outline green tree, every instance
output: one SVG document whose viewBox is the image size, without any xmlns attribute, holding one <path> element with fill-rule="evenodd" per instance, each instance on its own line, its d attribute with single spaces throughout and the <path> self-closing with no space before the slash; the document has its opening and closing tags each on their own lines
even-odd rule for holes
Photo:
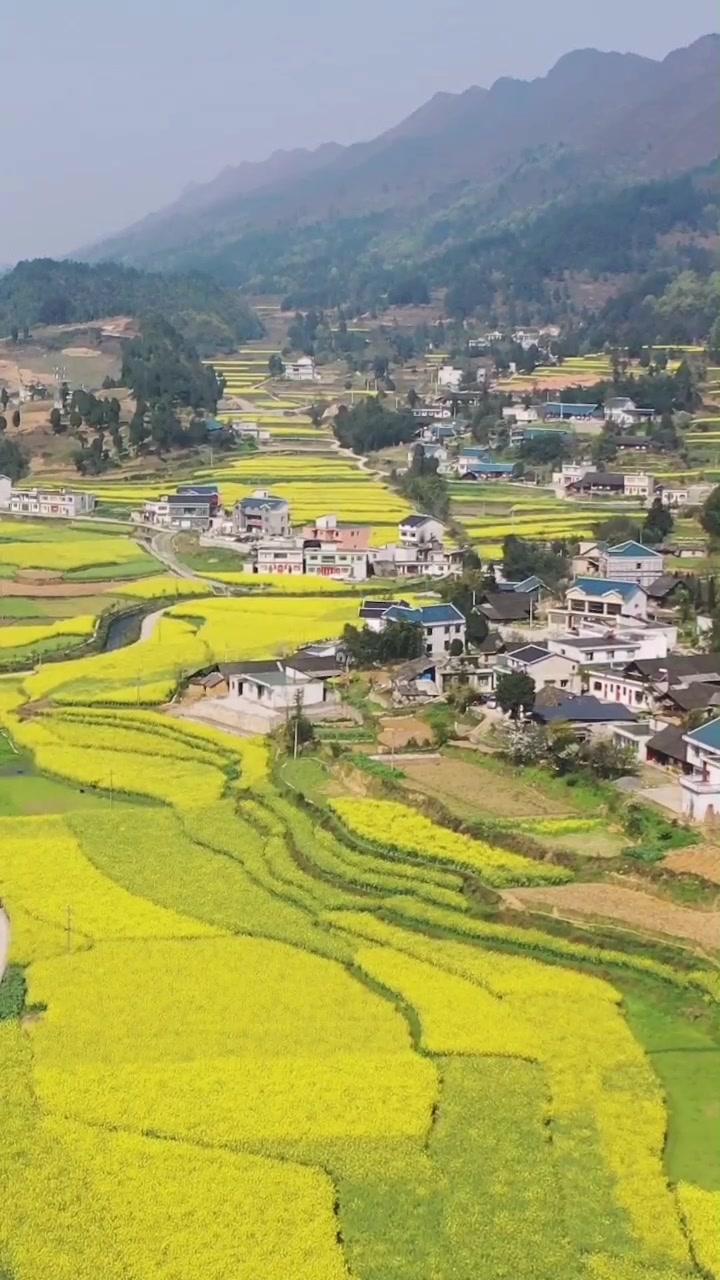
<svg viewBox="0 0 720 1280">
<path fill-rule="evenodd" d="M 642 528 L 642 540 L 649 545 L 662 543 L 672 530 L 674 522 L 671 512 L 658 495 L 654 500 L 648 512 Z"/>
<path fill-rule="evenodd" d="M 5 432 L 7 428 L 7 420 L 4 415 L 0 415 L 0 433 Z"/>
<path fill-rule="evenodd" d="M 27 456 L 16 441 L 0 435 L 0 473 L 8 476 L 11 480 L 16 481 L 26 474 L 29 465 Z"/>
<path fill-rule="evenodd" d="M 700 522 L 703 528 L 711 537 L 716 538 L 720 537 L 720 486 L 716 486 L 708 496 L 701 509 L 700 516 Z"/>
<path fill-rule="evenodd" d="M 21 416 L 20 411 L 16 409 L 13 413 L 12 418 L 12 424 L 15 429 L 19 428 L 21 423 Z"/>
<path fill-rule="evenodd" d="M 50 425 L 54 434 L 61 434 L 65 429 L 65 425 L 63 421 L 61 410 L 55 406 L 51 411 L 49 417 Z"/>
<path fill-rule="evenodd" d="M 532 709 L 535 699 L 535 684 L 532 678 L 523 672 L 504 672 L 498 676 L 496 687 L 496 696 L 498 704 L 505 713 L 509 713 L 513 719 L 517 719 L 521 712 L 529 713 Z"/>
<path fill-rule="evenodd" d="M 4 412 L 7 408 L 9 400 L 9 394 L 7 389 L 4 385 L 0 391 L 0 401 L 2 404 L 2 408 Z"/>
</svg>

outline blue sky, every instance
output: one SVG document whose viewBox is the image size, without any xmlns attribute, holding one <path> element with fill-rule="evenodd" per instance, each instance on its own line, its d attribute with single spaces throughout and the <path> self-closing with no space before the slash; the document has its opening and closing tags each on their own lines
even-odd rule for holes
<svg viewBox="0 0 720 1280">
<path fill-rule="evenodd" d="M 459 90 L 507 75 L 528 78 L 545 73 L 564 52 L 583 46 L 635 51 L 657 58 L 717 27 L 717 0 L 687 0 L 681 5 L 659 5 L 656 0 L 519 0 L 508 6 L 476 0 L 370 0 L 350 6 L 340 0 L 276 0 L 266 5 L 232 0 L 32 0 L 3 0 L 0 10 L 4 95 L 0 230 L 0 263 L 21 257 L 62 253 L 118 228 L 171 200 L 188 181 L 209 179 L 225 165 L 263 157 L 277 147 L 312 146 L 329 139 L 348 142 L 372 136 L 402 118 L 438 90 Z"/>
</svg>

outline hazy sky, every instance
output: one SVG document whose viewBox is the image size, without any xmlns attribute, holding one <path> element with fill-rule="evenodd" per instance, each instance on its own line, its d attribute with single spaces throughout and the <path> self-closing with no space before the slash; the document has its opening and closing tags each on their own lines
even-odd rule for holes
<svg viewBox="0 0 720 1280">
<path fill-rule="evenodd" d="M 169 202 L 188 181 L 209 179 L 226 164 L 262 158 L 274 148 L 360 140 L 391 126 L 438 90 L 460 90 L 474 83 L 487 86 L 501 74 L 527 78 L 543 74 L 562 53 L 583 46 L 636 51 L 656 58 L 718 27 L 717 0 L 686 0 L 678 5 L 648 0 L 519 0 L 503 5 L 491 0 L 269 0 L 0 0 L 0 38 L 3 50 L 3 164 L 0 191 L 0 264 L 26 256 L 60 254 L 100 237 Z"/>
</svg>

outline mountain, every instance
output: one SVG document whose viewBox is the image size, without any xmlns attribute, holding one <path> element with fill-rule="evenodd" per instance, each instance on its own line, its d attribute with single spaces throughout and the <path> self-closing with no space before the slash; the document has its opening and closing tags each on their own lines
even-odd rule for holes
<svg viewBox="0 0 720 1280">
<path fill-rule="evenodd" d="M 716 261 L 720 177 L 714 165 L 720 151 L 720 35 L 709 35 L 657 61 L 643 56 L 585 49 L 567 53 L 545 76 L 529 81 L 501 78 L 488 89 L 474 86 L 458 93 L 439 93 L 377 138 L 349 146 L 330 143 L 311 151 L 276 152 L 265 161 L 228 167 L 212 182 L 188 188 L 175 203 L 77 255 L 92 262 L 107 259 L 166 271 L 200 270 L 226 285 L 282 295 L 290 308 L 345 306 L 353 312 L 427 300 L 432 290 L 444 289 L 450 312 L 462 316 L 474 310 L 523 322 L 552 316 L 574 324 L 620 289 L 630 288 L 629 315 L 655 315 L 637 306 L 636 289 L 649 281 L 662 292 L 676 273 L 687 270 L 707 277 Z M 583 274 L 603 287 L 578 290 L 576 276 Z M 700 305 L 692 315 L 706 317 L 707 308 Z"/>
</svg>

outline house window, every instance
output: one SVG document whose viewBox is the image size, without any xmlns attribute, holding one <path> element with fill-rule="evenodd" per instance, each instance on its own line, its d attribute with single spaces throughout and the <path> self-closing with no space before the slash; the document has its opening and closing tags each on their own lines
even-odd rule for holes
<svg viewBox="0 0 720 1280">
<path fill-rule="evenodd" d="M 602 689 L 602 685 L 600 681 L 594 681 L 593 686 L 594 691 L 601 691 Z"/>
<path fill-rule="evenodd" d="M 560 687 L 562 688 L 566 688 L 568 684 L 568 680 L 565 679 L 560 681 Z"/>
</svg>

